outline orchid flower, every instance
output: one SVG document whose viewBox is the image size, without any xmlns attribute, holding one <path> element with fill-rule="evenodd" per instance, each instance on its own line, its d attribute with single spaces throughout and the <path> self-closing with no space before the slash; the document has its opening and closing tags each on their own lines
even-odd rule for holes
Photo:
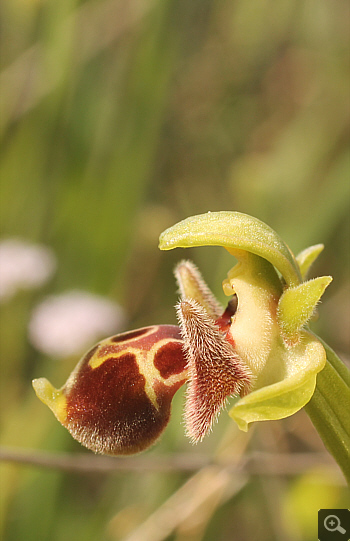
<svg viewBox="0 0 350 541">
<path fill-rule="evenodd" d="M 225 247 L 238 262 L 228 273 L 223 282 L 223 293 L 229 297 L 226 308 L 222 307 L 212 294 L 195 265 L 189 261 L 181 261 L 174 270 L 181 297 L 176 310 L 180 327 L 164 325 L 145 328 L 112 337 L 100 343 L 84 356 L 61 390 L 56 390 L 44 377 L 34 381 L 33 385 L 40 399 L 50 407 L 61 422 L 83 444 L 95 451 L 111 454 L 127 454 L 140 451 L 148 447 L 160 436 L 169 419 L 172 396 L 183 384 L 187 384 L 185 411 L 184 415 L 187 434 L 193 443 L 201 441 L 209 432 L 228 398 L 237 397 L 229 413 L 241 430 L 246 431 L 252 422 L 283 419 L 305 407 L 326 445 L 349 479 L 350 431 L 348 408 L 350 403 L 349 372 L 334 353 L 307 326 L 323 293 L 332 280 L 330 275 L 307 280 L 309 268 L 323 248 L 321 244 L 308 248 L 295 257 L 289 248 L 271 228 L 257 219 L 240 212 L 213 212 L 188 218 L 168 229 L 160 237 L 160 249 L 214 245 Z"/>
</svg>

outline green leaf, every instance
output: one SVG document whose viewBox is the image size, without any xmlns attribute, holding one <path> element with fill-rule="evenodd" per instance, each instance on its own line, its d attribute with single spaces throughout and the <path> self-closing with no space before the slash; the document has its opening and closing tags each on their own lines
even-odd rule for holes
<svg viewBox="0 0 350 541">
<path fill-rule="evenodd" d="M 268 261 L 278 269 L 289 286 L 297 286 L 301 281 L 301 276 L 298 265 L 291 251 L 274 230 L 256 218 L 241 213 L 228 211 L 210 212 L 204 214 L 190 217 L 176 224 L 165 231 L 160 236 L 159 248 L 163 250 L 168 250 L 178 247 L 187 247 L 211 245 L 218 245 L 226 248 L 236 256 L 235 250 L 244 250 L 260 256 Z"/>
</svg>

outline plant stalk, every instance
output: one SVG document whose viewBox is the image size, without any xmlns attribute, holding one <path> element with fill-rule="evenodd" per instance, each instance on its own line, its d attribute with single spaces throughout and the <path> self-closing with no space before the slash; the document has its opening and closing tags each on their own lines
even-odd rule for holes
<svg viewBox="0 0 350 541">
<path fill-rule="evenodd" d="M 350 372 L 345 365 L 331 348 L 320 339 L 325 348 L 327 356 L 327 361 L 323 370 L 318 374 L 315 392 L 309 402 L 305 407 L 306 411 L 319 434 L 327 449 L 333 456 L 340 467 L 349 485 L 350 483 Z"/>
</svg>

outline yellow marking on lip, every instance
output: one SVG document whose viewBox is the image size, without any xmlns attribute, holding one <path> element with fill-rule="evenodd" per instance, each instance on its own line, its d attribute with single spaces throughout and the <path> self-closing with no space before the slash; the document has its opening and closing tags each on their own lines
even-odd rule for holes
<svg viewBox="0 0 350 541">
<path fill-rule="evenodd" d="M 181 381 L 187 380 L 189 377 L 189 371 L 185 368 L 183 371 L 177 374 L 174 374 L 165 380 L 163 380 L 164 385 L 168 387 L 172 387 L 175 384 Z"/>
<path fill-rule="evenodd" d="M 93 356 L 89 361 L 89 366 L 93 369 L 95 369 L 102 365 L 104 362 L 111 358 L 116 359 L 123 357 L 127 354 L 131 354 L 136 356 L 137 360 L 141 350 L 134 347 L 128 347 L 120 351 L 113 352 L 109 352 L 102 356 Z M 108 345 L 107 343 L 103 345 Z"/>
</svg>

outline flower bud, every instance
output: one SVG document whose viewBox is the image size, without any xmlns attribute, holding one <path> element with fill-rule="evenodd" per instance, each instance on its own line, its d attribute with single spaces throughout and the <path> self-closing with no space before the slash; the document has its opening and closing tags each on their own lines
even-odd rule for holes
<svg viewBox="0 0 350 541">
<path fill-rule="evenodd" d="M 147 327 L 117 335 L 101 341 L 83 357 L 62 388 L 57 391 L 44 377 L 34 380 L 33 385 L 38 397 L 49 406 L 58 419 L 80 443 L 95 452 L 113 455 L 125 455 L 140 452 L 154 443 L 164 430 L 169 420 L 173 395 L 187 380 L 186 360 L 183 352 L 180 332 L 178 326 L 166 325 Z"/>
</svg>

